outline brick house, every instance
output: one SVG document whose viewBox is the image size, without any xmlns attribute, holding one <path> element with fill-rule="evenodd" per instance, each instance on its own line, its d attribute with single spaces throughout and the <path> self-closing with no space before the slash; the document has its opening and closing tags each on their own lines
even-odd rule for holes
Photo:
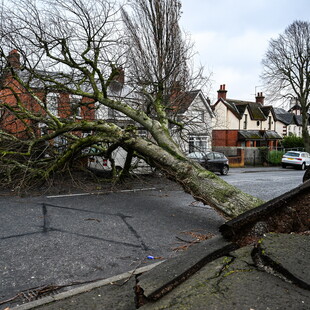
<svg viewBox="0 0 310 310">
<path fill-rule="evenodd" d="M 216 122 L 213 129 L 212 138 L 212 145 L 215 147 L 221 146 L 240 147 L 259 147 L 266 146 L 271 149 L 277 147 L 282 137 L 276 130 L 277 119 L 273 107 L 264 105 L 264 97 L 262 93 L 258 93 L 255 102 L 230 99 L 227 99 L 227 90 L 225 89 L 225 85 L 221 85 L 218 91 L 218 98 L 216 102 L 212 107 L 216 118 Z"/>
<path fill-rule="evenodd" d="M 37 79 L 31 76 L 29 72 L 22 70 L 20 59 L 20 53 L 16 50 L 12 50 L 8 55 L 7 60 L 9 65 L 4 69 L 0 78 L 0 128 L 4 131 L 17 136 L 21 138 L 29 136 L 30 132 L 38 136 L 42 134 L 43 125 L 40 121 L 40 118 L 51 117 L 55 117 L 61 119 L 84 119 L 91 120 L 95 118 L 95 114 L 94 103 L 88 98 L 83 98 L 80 96 L 75 96 L 65 92 L 56 91 L 48 88 Z M 12 70 L 17 73 L 22 82 L 18 82 L 13 76 Z M 12 112 L 15 110 L 23 111 L 18 119 Z M 30 85 L 31 91 L 27 90 L 23 83 Z"/>
</svg>

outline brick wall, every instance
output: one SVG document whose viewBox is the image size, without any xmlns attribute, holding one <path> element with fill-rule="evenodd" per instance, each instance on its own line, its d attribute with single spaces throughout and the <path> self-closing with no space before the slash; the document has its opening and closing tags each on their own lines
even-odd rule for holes
<svg viewBox="0 0 310 310">
<path fill-rule="evenodd" d="M 238 146 L 238 130 L 213 130 L 212 135 L 212 146 L 218 147 L 219 146 Z"/>
<path fill-rule="evenodd" d="M 20 101 L 22 106 L 27 110 L 37 115 L 44 115 L 45 111 L 31 95 L 25 89 L 9 76 L 8 76 L 4 83 L 5 87 L 0 91 L 0 101 L 10 106 L 12 109 L 21 110 L 21 107 L 18 106 L 18 100 Z M 1 129 L 16 135 L 21 138 L 23 137 L 27 137 L 27 126 L 32 126 L 34 131 L 39 135 L 40 131 L 36 124 L 25 115 L 24 115 L 22 120 L 17 118 L 13 113 L 6 109 L 4 109 L 0 123 Z M 59 93 L 58 110 L 58 116 L 65 119 L 72 116 L 72 110 L 69 93 Z M 86 98 L 82 98 L 81 115 L 80 115 L 82 119 L 93 120 L 95 119 L 95 105 L 92 99 Z M 37 91 L 36 95 L 40 100 L 44 101 L 45 93 L 42 91 Z M 12 89 L 6 88 L 8 86 Z"/>
</svg>

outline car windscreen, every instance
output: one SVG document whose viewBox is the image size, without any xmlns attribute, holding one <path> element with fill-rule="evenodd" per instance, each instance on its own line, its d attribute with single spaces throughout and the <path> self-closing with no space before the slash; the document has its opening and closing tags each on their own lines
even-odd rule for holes
<svg viewBox="0 0 310 310">
<path fill-rule="evenodd" d="M 208 153 L 206 156 L 207 160 L 213 160 L 214 158 L 214 153 Z"/>
<path fill-rule="evenodd" d="M 287 152 L 285 155 L 285 156 L 298 157 L 300 156 L 300 153 L 292 152 Z"/>
<path fill-rule="evenodd" d="M 216 159 L 220 159 L 224 158 L 224 154 L 218 153 L 214 153 L 215 160 Z"/>
<path fill-rule="evenodd" d="M 197 152 L 191 152 L 193 153 L 189 153 L 188 156 L 189 158 L 194 159 L 199 159 L 204 157 L 203 153 Z"/>
</svg>

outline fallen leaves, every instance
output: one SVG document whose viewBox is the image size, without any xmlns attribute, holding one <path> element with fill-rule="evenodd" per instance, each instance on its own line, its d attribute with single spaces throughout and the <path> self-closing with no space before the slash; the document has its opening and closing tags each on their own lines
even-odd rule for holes
<svg viewBox="0 0 310 310">
<path fill-rule="evenodd" d="M 190 237 L 190 239 L 184 239 L 177 236 L 176 238 L 181 242 L 181 245 L 172 249 L 174 251 L 182 251 L 186 250 L 191 246 L 193 245 L 209 239 L 215 236 L 213 235 L 215 234 L 207 233 L 205 234 L 194 231 L 186 231 L 180 233 L 183 234 L 188 237 Z"/>
</svg>

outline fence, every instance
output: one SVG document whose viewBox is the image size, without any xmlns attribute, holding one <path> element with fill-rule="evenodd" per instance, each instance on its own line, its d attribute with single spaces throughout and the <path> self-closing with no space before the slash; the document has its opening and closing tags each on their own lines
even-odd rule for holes
<svg viewBox="0 0 310 310">
<path fill-rule="evenodd" d="M 246 165 L 254 166 L 258 165 L 262 165 L 264 161 L 262 155 L 260 148 L 254 147 L 213 147 L 214 152 L 215 151 L 224 153 L 229 160 L 230 166 L 233 167 L 243 167 Z"/>
</svg>

